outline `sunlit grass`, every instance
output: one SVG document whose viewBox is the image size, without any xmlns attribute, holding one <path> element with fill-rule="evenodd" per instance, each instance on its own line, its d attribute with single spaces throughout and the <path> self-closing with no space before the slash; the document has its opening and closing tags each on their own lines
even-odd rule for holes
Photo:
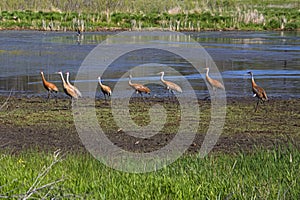
<svg viewBox="0 0 300 200">
<path fill-rule="evenodd" d="M 174 163 L 158 171 L 142 174 L 133 174 L 114 170 L 106 166 L 87 154 L 67 154 L 62 161 L 53 166 L 41 184 L 45 184 L 64 177 L 64 181 L 56 184 L 52 189 L 44 189 L 40 191 L 39 195 L 49 192 L 48 197 L 80 197 L 86 199 L 207 199 L 223 199 L 227 198 L 240 199 L 249 199 L 253 198 L 264 199 L 297 199 L 300 194 L 300 185 L 299 187 L 300 176 L 299 172 L 300 168 L 300 152 L 291 146 L 284 148 L 278 147 L 273 150 L 266 150 L 259 148 L 250 153 L 245 153 L 241 152 L 232 155 L 220 153 L 201 158 L 196 155 L 185 156 L 181 158 Z M 28 151 L 17 155 L 12 155 L 8 153 L 2 153 L 0 171 L 1 172 L 0 183 L 1 188 L 0 195 L 9 197 L 15 195 L 25 193 L 32 184 L 44 166 L 49 166 L 53 159 L 51 153 L 40 153 Z"/>
</svg>

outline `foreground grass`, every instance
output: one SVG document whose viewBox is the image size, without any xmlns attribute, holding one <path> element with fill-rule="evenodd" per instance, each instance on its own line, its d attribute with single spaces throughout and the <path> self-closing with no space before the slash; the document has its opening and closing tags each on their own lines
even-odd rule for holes
<svg viewBox="0 0 300 200">
<path fill-rule="evenodd" d="M 282 148 L 278 147 L 273 150 L 266 150 L 259 148 L 250 153 L 237 153 L 233 155 L 221 153 L 202 158 L 195 155 L 184 156 L 172 164 L 158 171 L 144 174 L 133 174 L 117 171 L 107 167 L 87 154 L 66 154 L 61 161 L 55 164 L 40 182 L 39 187 L 63 178 L 63 181 L 39 190 L 30 197 L 44 197 L 48 199 L 52 197 L 61 198 L 102 199 L 227 199 L 298 199 L 300 194 L 300 164 L 300 151 L 291 146 Z M 0 178 L 0 198 L 19 198 L 26 193 L 33 184 L 43 167 L 48 166 L 53 162 L 53 155 L 49 153 L 37 153 L 32 150 L 15 155 L 5 153 L 1 153 Z"/>
<path fill-rule="evenodd" d="M 34 98 L 0 97 L 1 106 L 0 115 L 0 126 L 1 130 L 0 141 L 1 152 L 0 159 L 0 198 L 15 199 L 23 198 L 29 195 L 33 198 L 49 198 L 112 199 L 247 199 L 298 199 L 300 194 L 300 177 L 299 124 L 300 116 L 299 109 L 300 101 L 296 99 L 272 99 L 260 108 L 257 114 L 253 112 L 255 101 L 251 99 L 240 99 L 228 100 L 226 120 L 223 133 L 216 147 L 221 146 L 220 151 L 214 151 L 208 156 L 203 159 L 195 153 L 185 155 L 174 163 L 158 171 L 144 174 L 132 174 L 113 170 L 107 167 L 87 154 L 82 147 L 76 132 L 71 111 L 68 107 L 69 101 L 65 99 L 59 99 L 57 104 L 52 99 L 49 103 L 42 98 Z M 131 146 L 132 140 L 125 141 L 121 134 L 117 132 L 118 128 L 114 122 L 109 104 L 101 100 L 96 100 L 97 116 L 100 124 L 110 136 L 116 136 L 127 145 Z M 139 125 L 146 125 L 149 121 L 148 112 L 154 100 L 148 99 L 144 102 L 138 99 L 133 100 L 129 107 L 132 119 Z M 179 121 L 178 116 L 179 112 L 176 104 L 164 100 L 160 102 L 167 111 L 167 122 L 164 128 L 164 134 L 171 135 L 177 131 Z M 210 118 L 210 102 L 199 100 L 200 120 L 198 135 L 202 135 L 207 128 Z M 65 155 L 58 163 L 49 149 L 58 148 L 64 149 Z M 50 166 L 55 163 L 47 172 L 45 165 Z M 197 145 L 201 146 L 201 140 L 196 141 Z M 35 147 L 39 148 L 31 151 Z"/>
</svg>

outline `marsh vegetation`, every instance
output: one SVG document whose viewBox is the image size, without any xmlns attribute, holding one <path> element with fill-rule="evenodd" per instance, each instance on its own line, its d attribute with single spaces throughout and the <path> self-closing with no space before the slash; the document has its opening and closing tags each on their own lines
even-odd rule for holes
<svg viewBox="0 0 300 200">
<path fill-rule="evenodd" d="M 58 1 L 49 0 L 35 1 L 4 1 L 0 2 L 0 27 L 3 29 L 20 29 L 53 30 L 62 31 L 79 29 L 83 31 L 109 30 L 122 29 L 130 30 L 153 29 L 184 31 L 217 30 L 297 30 L 300 26 L 299 2 L 295 0 L 279 1 L 260 1 L 222 0 L 208 1 L 204 0 L 196 1 L 180 1 L 176 0 L 166 1 L 153 1 L 147 2 L 140 0 L 135 1 L 123 0 L 119 0 L 115 1 L 111 0 L 85 1 L 81 0 L 73 1 L 62 0 Z"/>
</svg>

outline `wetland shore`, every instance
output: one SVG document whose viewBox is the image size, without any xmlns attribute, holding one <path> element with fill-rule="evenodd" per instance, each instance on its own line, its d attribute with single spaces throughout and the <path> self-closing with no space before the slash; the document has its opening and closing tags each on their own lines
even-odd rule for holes
<svg viewBox="0 0 300 200">
<path fill-rule="evenodd" d="M 16 153 L 30 149 L 38 149 L 42 151 L 53 151 L 56 149 L 62 149 L 68 152 L 82 152 L 86 151 L 76 131 L 72 111 L 69 106 L 69 99 L 59 98 L 56 104 L 52 98 L 48 103 L 43 97 L 10 97 L 0 96 L 1 107 L 0 116 L 1 141 L 0 145 L 1 149 Z M 272 99 L 259 107 L 258 112 L 254 112 L 254 108 L 256 100 L 250 97 L 248 98 L 231 98 L 227 100 L 225 124 L 223 128 L 223 132 L 213 150 L 213 152 L 229 152 L 248 151 L 256 147 L 271 148 L 275 148 L 279 145 L 287 145 L 291 144 L 300 149 L 300 103 L 299 99 L 282 99 L 278 98 Z M 180 122 L 180 118 L 176 117 L 180 111 L 177 104 L 166 98 L 158 100 L 154 98 L 147 98 L 145 102 L 138 98 L 132 98 L 129 108 L 119 108 L 122 109 L 129 109 L 133 121 L 138 125 L 143 126 L 149 124 L 149 110 L 153 105 L 158 104 L 164 106 L 167 111 L 167 122 L 162 130 L 154 136 L 145 139 L 133 137 L 123 132 L 114 122 L 110 104 L 101 99 L 95 101 L 97 116 L 100 125 L 110 140 L 116 145 L 129 151 L 138 152 L 149 152 L 162 147 L 169 143 L 176 133 Z M 188 149 L 187 153 L 197 153 L 201 146 L 210 121 L 210 110 L 211 104 L 209 100 L 199 100 L 200 119 L 199 123 L 199 127 L 194 141 Z"/>
</svg>

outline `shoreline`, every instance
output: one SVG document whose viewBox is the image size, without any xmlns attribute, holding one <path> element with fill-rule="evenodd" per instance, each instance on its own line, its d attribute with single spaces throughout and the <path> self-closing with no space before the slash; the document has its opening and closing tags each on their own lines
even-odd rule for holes
<svg viewBox="0 0 300 200">
<path fill-rule="evenodd" d="M 300 28 L 295 29 L 291 30 L 273 29 L 258 30 L 254 29 L 235 29 L 231 28 L 225 29 L 211 29 L 191 30 L 178 30 L 180 31 L 158 28 L 144 28 L 140 29 L 122 28 L 97 28 L 90 30 L 86 31 L 82 31 L 82 33 L 106 32 L 112 32 L 133 31 L 144 32 L 149 31 L 149 32 L 153 31 L 172 32 L 185 32 L 189 33 L 198 32 L 300 32 Z M 51 32 L 64 33 L 73 32 L 76 30 L 47 30 L 31 28 L 22 28 L 18 27 L 14 28 L 6 28 L 0 27 L 0 31 L 26 31 L 47 32 Z"/>
<path fill-rule="evenodd" d="M 6 151 L 14 153 L 23 152 L 32 149 L 38 149 L 41 151 L 52 151 L 59 148 L 67 152 L 87 152 L 82 144 L 75 127 L 72 111 L 69 106 L 69 98 L 58 99 L 57 104 L 53 98 L 48 102 L 43 98 L 23 98 L 11 97 L 7 100 L 4 96 L 0 96 L 0 105 L 2 105 L 0 111 L 0 150 Z M 251 151 L 257 147 L 261 147 L 269 149 L 275 148 L 281 145 L 286 146 L 290 144 L 297 146 L 300 150 L 300 113 L 298 109 L 300 105 L 299 99 L 274 99 L 260 106 L 258 112 L 254 113 L 254 108 L 256 100 L 252 98 L 236 98 L 227 100 L 225 124 L 223 128 L 223 132 L 213 150 L 212 153 L 222 152 L 229 153 L 243 151 Z M 165 107 L 169 111 L 171 121 L 166 123 L 162 132 L 145 139 L 132 137 L 121 130 L 114 122 L 109 103 L 100 98 L 95 101 L 98 121 L 106 135 L 114 144 L 129 151 L 136 152 L 149 152 L 161 148 L 169 143 L 173 138 L 180 122 L 176 117 L 178 112 L 178 108 L 177 104 L 167 99 L 159 100 L 155 102 L 146 100 L 145 102 L 139 98 L 132 98 L 130 105 L 130 112 L 135 123 L 146 126 L 149 121 L 148 111 L 154 104 L 159 104 Z M 187 150 L 186 154 L 194 154 L 199 152 L 210 120 L 210 100 L 199 100 L 200 115 L 201 121 L 194 141 Z"/>
</svg>

